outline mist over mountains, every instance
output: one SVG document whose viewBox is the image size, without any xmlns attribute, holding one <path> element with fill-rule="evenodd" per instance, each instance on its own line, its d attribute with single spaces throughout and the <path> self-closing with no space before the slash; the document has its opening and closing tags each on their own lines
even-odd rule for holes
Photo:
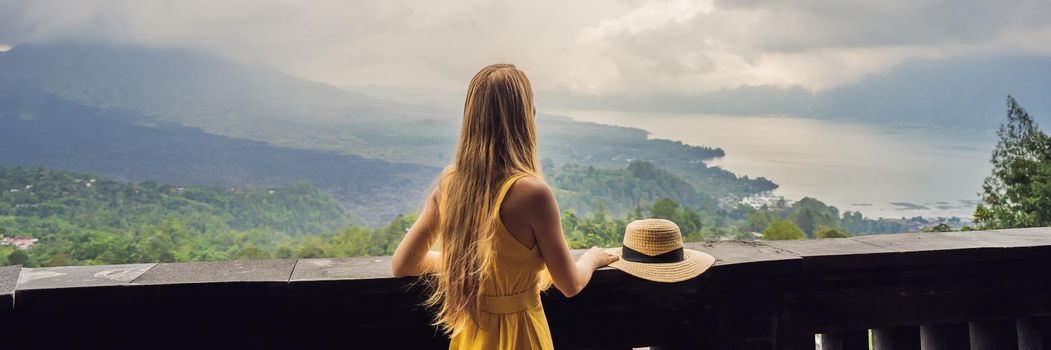
<svg viewBox="0 0 1051 350">
<path fill-rule="evenodd" d="M 411 211 L 439 169 L 423 165 L 390 162 L 353 155 L 273 146 L 266 143 L 211 134 L 173 122 L 159 122 L 144 126 L 129 121 L 147 118 L 134 112 L 102 109 L 84 105 L 43 92 L 19 88 L 0 82 L 0 166 L 41 166 L 91 172 L 129 181 L 154 181 L 168 184 L 237 187 L 260 187 L 283 186 L 302 181 L 307 181 L 333 196 L 356 215 L 371 223 L 379 223 L 392 217 L 392 213 Z"/>
<path fill-rule="evenodd" d="M 0 54 L 0 165 L 41 165 L 75 171 L 88 171 L 122 180 L 243 187 L 280 186 L 306 180 L 336 198 L 347 209 L 370 225 L 382 224 L 401 213 L 416 211 L 435 175 L 451 160 L 459 130 L 459 116 L 447 109 L 384 100 L 291 76 L 269 68 L 241 64 L 185 50 L 82 44 L 55 44 L 47 45 L 24 45 Z M 674 141 L 649 139 L 646 130 L 577 122 L 565 118 L 542 116 L 538 122 L 541 133 L 540 155 L 551 172 L 568 165 L 621 169 L 640 159 L 670 171 L 708 196 L 745 195 L 777 188 L 770 180 L 737 175 L 720 168 L 706 166 L 705 160 L 724 155 L 720 148 L 693 146 Z M 621 194 L 583 190 L 589 194 L 560 191 L 561 195 L 574 198 L 582 215 Z"/>
<path fill-rule="evenodd" d="M 194 122 L 206 122 L 218 119 L 284 121 L 321 121 L 351 118 L 373 118 L 406 115 L 420 116 L 430 111 L 425 108 L 375 98 L 292 76 L 268 67 L 237 63 L 201 53 L 178 49 L 160 49 L 80 43 L 63 43 L 44 45 L 22 45 L 0 56 L 0 78 L 53 93 L 67 99 L 108 108 L 123 108 L 143 112 L 141 117 Z"/>
</svg>

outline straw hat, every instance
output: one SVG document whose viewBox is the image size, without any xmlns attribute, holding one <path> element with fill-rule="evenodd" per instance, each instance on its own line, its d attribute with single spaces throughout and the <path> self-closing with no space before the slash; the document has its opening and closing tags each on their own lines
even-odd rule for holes
<svg viewBox="0 0 1051 350">
<path fill-rule="evenodd" d="M 645 219 L 631 222 L 626 228 L 622 248 L 605 249 L 608 254 L 619 256 L 620 259 L 608 265 L 643 279 L 659 282 L 678 282 L 693 278 L 701 274 L 714 264 L 716 258 L 706 253 L 690 249 L 684 249 L 682 237 L 678 226 L 673 222 L 662 219 Z"/>
</svg>

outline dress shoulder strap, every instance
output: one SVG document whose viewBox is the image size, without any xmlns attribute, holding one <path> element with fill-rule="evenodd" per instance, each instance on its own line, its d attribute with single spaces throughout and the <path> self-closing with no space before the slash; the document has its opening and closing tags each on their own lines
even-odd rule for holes
<svg viewBox="0 0 1051 350">
<path fill-rule="evenodd" d="M 501 186 L 497 195 L 495 203 L 496 210 L 497 214 L 501 205 L 507 193 L 515 182 L 519 179 L 529 175 L 524 173 L 519 173 L 511 176 L 506 179 Z"/>
</svg>

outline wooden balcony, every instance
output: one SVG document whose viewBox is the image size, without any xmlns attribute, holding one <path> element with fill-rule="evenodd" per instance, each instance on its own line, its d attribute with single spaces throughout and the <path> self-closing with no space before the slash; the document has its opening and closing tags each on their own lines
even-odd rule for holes
<svg viewBox="0 0 1051 350">
<path fill-rule="evenodd" d="M 808 241 L 727 241 L 687 244 L 691 248 L 708 252 L 719 259 L 715 266 L 699 278 L 676 284 L 649 283 L 612 269 L 601 269 L 583 292 L 570 300 L 553 289 L 542 297 L 556 345 L 560 349 L 624 349 L 643 346 L 695 349 L 814 349 L 816 333 L 824 350 L 869 348 L 869 329 L 876 349 L 1051 349 L 1051 227 L 994 231 L 884 235 Z M 294 349 L 317 348 L 446 348 L 448 341 L 429 324 L 430 314 L 419 306 L 424 290 L 410 278 L 396 279 L 390 275 L 389 257 L 345 258 L 36 268 L 0 267 L 0 349 L 67 348 L 273 348 Z"/>
</svg>

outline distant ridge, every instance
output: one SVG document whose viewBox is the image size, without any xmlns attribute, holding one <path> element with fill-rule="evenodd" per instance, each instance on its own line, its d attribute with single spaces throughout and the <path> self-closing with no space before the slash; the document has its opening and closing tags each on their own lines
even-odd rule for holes
<svg viewBox="0 0 1051 350">
<path fill-rule="evenodd" d="M 371 224 L 387 223 L 396 213 L 416 211 L 423 190 L 437 173 L 437 168 L 413 164 L 393 163 L 351 155 L 276 147 L 262 142 L 237 139 L 205 133 L 197 129 L 169 123 L 152 126 L 135 125 L 127 121 L 142 118 L 131 113 L 87 107 L 47 93 L 14 89 L 0 83 L 0 165 L 39 165 L 63 169 L 93 172 L 129 181 L 149 180 L 171 184 L 227 186 L 280 186 L 304 180 L 309 181 L 332 195 L 345 206 Z"/>
<path fill-rule="evenodd" d="M 330 194 L 370 224 L 381 224 L 398 214 L 416 211 L 436 173 L 452 159 L 459 130 L 459 113 L 443 109 L 389 101 L 292 76 L 276 70 L 183 50 L 76 43 L 22 45 L 0 55 L 0 93 L 6 93 L 0 119 L 11 136 L 7 139 L 0 164 L 31 164 L 95 172 L 127 180 L 154 180 L 166 183 L 272 186 L 305 179 Z M 541 160 L 548 166 L 580 165 L 619 170 L 640 159 L 675 174 L 708 197 L 742 196 L 774 189 L 777 185 L 764 178 L 743 176 L 704 163 L 725 153 L 716 146 L 695 146 L 667 140 L 651 139 L 645 130 L 587 123 L 543 115 L 538 118 Z M 587 201 L 612 201 L 602 196 L 589 196 Z M 596 203 L 581 203 L 592 208 Z"/>
<path fill-rule="evenodd" d="M 1014 95 L 1042 124 L 1051 124 L 1051 57 L 1027 56 L 973 56 L 939 59 L 913 60 L 887 72 L 865 77 L 856 83 L 820 92 L 814 92 L 800 88 L 781 88 L 773 86 L 747 86 L 695 96 L 666 96 L 599 98 L 553 95 L 544 97 L 548 102 L 561 108 L 681 113 L 703 113 L 741 115 L 787 115 L 895 124 L 905 126 L 916 125 L 979 129 L 993 129 L 1003 120 L 1006 109 L 1004 102 L 1007 95 Z"/>
</svg>

